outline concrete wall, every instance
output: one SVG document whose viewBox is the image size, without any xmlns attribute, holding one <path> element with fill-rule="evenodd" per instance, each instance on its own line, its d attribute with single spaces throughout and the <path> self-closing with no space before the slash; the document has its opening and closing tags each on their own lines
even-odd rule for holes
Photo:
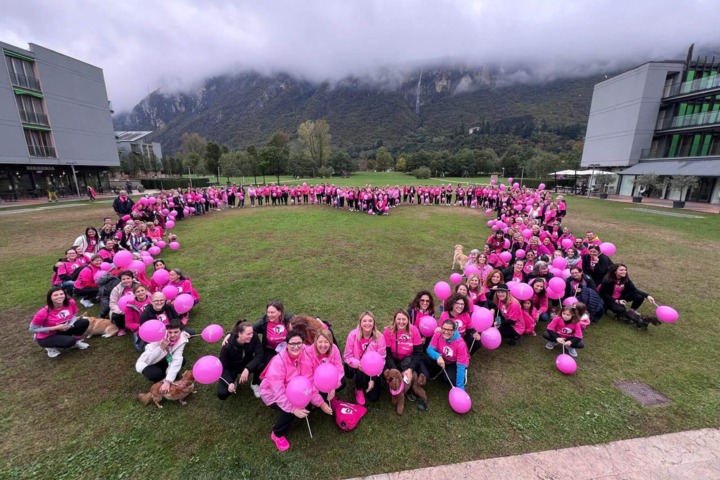
<svg viewBox="0 0 720 480">
<path fill-rule="evenodd" d="M 9 73 L 4 55 L 2 55 L 0 67 L 0 164 L 28 163 L 29 155 L 27 146 Z M 22 49 L 0 42 L 0 55 L 4 48 L 32 57 L 32 53 Z"/>
<path fill-rule="evenodd" d="M 633 165 L 639 161 L 642 150 L 650 148 L 657 120 L 660 104 L 668 73 L 676 73 L 682 71 L 684 64 L 677 62 L 650 62 L 617 76 L 597 84 L 594 89 L 585 142 L 581 163 L 581 167 L 586 168 L 592 164 L 598 164 L 602 167 L 624 167 Z"/>
<path fill-rule="evenodd" d="M 59 163 L 64 164 L 75 162 L 79 165 L 104 166 L 119 166 L 119 161 L 103 73 L 101 69 L 37 45 L 29 45 L 35 54 L 38 74 L 42 87 Z"/>
</svg>

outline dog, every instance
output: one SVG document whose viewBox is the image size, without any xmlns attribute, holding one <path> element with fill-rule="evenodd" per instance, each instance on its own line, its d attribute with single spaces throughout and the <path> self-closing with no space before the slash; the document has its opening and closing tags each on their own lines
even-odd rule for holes
<svg viewBox="0 0 720 480">
<path fill-rule="evenodd" d="M 195 393 L 195 381 L 191 370 L 187 370 L 183 374 L 180 381 L 173 382 L 168 393 L 164 394 L 160 394 L 160 388 L 163 382 L 161 381 L 154 384 L 151 388 L 149 392 L 138 394 L 138 400 L 147 406 L 151 401 L 159 408 L 163 408 L 160 403 L 163 399 L 172 400 L 176 400 L 184 407 L 187 403 L 184 399 L 192 393 Z"/>
<path fill-rule="evenodd" d="M 461 269 L 464 269 L 468 261 L 468 256 L 463 253 L 464 247 L 458 244 L 459 245 L 455 245 L 454 250 L 453 258 L 452 269 L 455 269 L 455 265 L 459 265 Z"/>
<path fill-rule="evenodd" d="M 89 321 L 89 325 L 86 331 L 86 338 L 90 338 L 95 335 L 100 335 L 104 338 L 108 338 L 114 335 L 116 335 L 119 330 L 117 326 L 107 319 L 92 317 L 84 317 Z"/>
<path fill-rule="evenodd" d="M 289 330 L 298 330 L 303 332 L 305 336 L 305 344 L 310 345 L 314 344 L 318 332 L 323 329 L 327 328 L 323 321 L 316 317 L 295 315 L 290 320 L 288 326 Z"/>
<path fill-rule="evenodd" d="M 396 408 L 396 414 L 400 416 L 404 413 L 405 394 L 412 388 L 413 393 L 426 404 L 427 402 L 427 397 L 426 393 L 422 387 L 426 383 L 426 379 L 424 375 L 419 375 L 413 371 L 413 377 L 409 384 L 403 381 L 403 375 L 398 369 L 390 369 L 383 374 L 387 382 L 392 396 L 392 403 Z"/>
<path fill-rule="evenodd" d="M 627 310 L 619 314 L 618 313 L 618 318 L 627 322 L 631 324 L 635 324 L 639 330 L 646 330 L 650 324 L 656 325 L 660 325 L 662 323 L 656 316 L 650 315 L 641 315 L 638 313 Z"/>
</svg>

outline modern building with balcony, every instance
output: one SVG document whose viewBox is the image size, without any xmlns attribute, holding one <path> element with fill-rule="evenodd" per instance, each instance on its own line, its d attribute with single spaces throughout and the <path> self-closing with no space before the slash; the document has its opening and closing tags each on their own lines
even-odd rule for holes
<svg viewBox="0 0 720 480">
<path fill-rule="evenodd" d="M 130 156 L 134 157 L 134 161 L 139 162 L 144 166 L 140 170 L 152 171 L 161 169 L 162 153 L 161 144 L 157 142 L 150 142 L 147 137 L 154 132 L 151 131 L 116 131 L 115 133 L 117 148 L 120 155 Z"/>
<path fill-rule="evenodd" d="M 0 199 L 8 200 L 31 196 L 44 195 L 49 185 L 53 183 L 60 193 L 72 194 L 75 190 L 74 177 L 82 194 L 88 184 L 96 189 L 109 187 L 108 169 L 119 165 L 109 102 L 102 69 L 35 44 L 30 44 L 27 50 L 0 42 L 0 49 L 4 62 L 0 69 Z"/>
<path fill-rule="evenodd" d="M 691 46 L 686 60 L 649 62 L 597 84 L 594 89 L 581 165 L 585 168 L 593 167 L 617 172 L 620 177 L 617 193 L 624 195 L 635 195 L 639 193 L 634 184 L 638 175 L 655 174 L 666 179 L 675 176 L 698 176 L 700 181 L 699 187 L 681 191 L 671 189 L 668 182 L 653 192 L 654 196 L 674 200 L 720 203 L 720 59 L 697 58 L 693 60 Z"/>
</svg>

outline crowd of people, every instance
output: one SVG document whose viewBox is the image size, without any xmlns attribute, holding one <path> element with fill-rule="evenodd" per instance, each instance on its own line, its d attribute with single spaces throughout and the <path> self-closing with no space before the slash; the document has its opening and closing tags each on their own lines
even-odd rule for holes
<svg viewBox="0 0 720 480">
<path fill-rule="evenodd" d="M 473 311 L 481 308 L 489 310 L 496 328 L 509 345 L 518 346 L 524 336 L 542 334 L 549 350 L 561 344 L 572 357 L 584 346 L 588 326 L 599 321 L 608 311 L 621 318 L 634 313 L 646 299 L 654 303 L 653 297 L 635 287 L 625 264 L 615 263 L 600 250 L 601 241 L 592 230 L 576 236 L 562 221 L 568 211 L 562 196 L 518 186 L 490 185 L 474 187 L 401 187 L 348 189 L 325 185 L 303 187 L 282 186 L 166 191 L 134 201 L 123 191 L 112 204 L 118 218 L 106 217 L 101 228 L 87 227 L 55 264 L 45 304 L 34 316 L 29 327 L 38 345 L 53 359 L 64 349 L 85 349 L 89 346 L 82 338 L 90 326 L 90 318 L 79 314 L 78 303 L 89 309 L 99 303 L 98 318 L 110 320 L 120 337 L 130 332 L 139 355 L 135 369 L 152 382 L 162 382 L 159 393 L 167 393 L 179 377 L 193 329 L 189 326 L 190 309 L 201 300 L 190 279 L 178 268 L 171 269 L 158 253 L 178 240 L 171 232 L 176 221 L 227 207 L 243 207 L 246 193 L 251 206 L 321 203 L 340 208 L 381 213 L 403 203 L 478 206 L 496 217 L 488 222 L 493 231 L 478 249 L 472 249 L 461 265 L 464 273 L 454 292 L 439 303 L 429 290 L 417 292 L 406 309 L 400 308 L 385 323 L 369 311 L 362 312 L 341 348 L 329 322 L 318 319 L 316 327 L 309 329 L 278 300 L 270 301 L 258 322 L 237 321 L 221 347 L 222 376 L 217 384 L 217 398 L 226 400 L 242 385 L 248 384 L 256 397 L 278 414 L 270 436 L 279 450 L 290 448 L 286 435 L 294 418 L 304 418 L 311 412 L 290 402 L 285 388 L 296 375 L 311 378 L 321 365 L 331 364 L 338 374 L 334 389 L 324 393 L 313 387 L 311 404 L 330 416 L 336 393 L 352 385 L 354 403 L 361 405 L 378 400 L 386 386 L 383 374 L 368 375 L 362 361 L 372 351 L 384 358 L 384 371 L 399 370 L 405 384 L 433 379 L 464 390 L 468 382 L 470 359 L 482 349 L 482 333 L 474 328 Z M 147 343 L 137 333 L 147 320 L 160 320 L 167 330 L 163 340 Z M 528 284 L 533 295 L 518 301 L 512 289 L 519 284 Z M 439 320 L 436 328 L 421 333 L 421 322 L 426 316 Z M 421 411 L 428 408 L 427 400 L 408 395 Z M 192 305 L 180 308 L 178 299 L 186 293 Z M 561 300 L 573 298 L 572 305 Z"/>
</svg>

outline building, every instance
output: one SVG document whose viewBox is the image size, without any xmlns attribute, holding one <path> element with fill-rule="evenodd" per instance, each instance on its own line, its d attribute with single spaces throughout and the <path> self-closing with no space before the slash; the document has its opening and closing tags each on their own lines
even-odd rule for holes
<svg viewBox="0 0 720 480">
<path fill-rule="evenodd" d="M 654 173 L 665 179 L 675 176 L 696 176 L 700 178 L 700 187 L 681 191 L 670 188 L 667 181 L 662 188 L 653 189 L 652 195 L 667 199 L 716 203 L 720 203 L 720 66 L 720 59 L 692 59 L 692 46 L 685 61 L 655 61 L 646 63 L 595 85 L 581 164 L 582 168 L 599 168 L 617 172 L 621 176 L 616 192 L 622 195 L 639 195 L 634 183 L 638 175 Z"/>
<path fill-rule="evenodd" d="M 149 131 L 116 131 L 115 135 L 118 152 L 121 156 L 133 156 L 135 161 L 141 162 L 143 166 L 142 170 L 149 171 L 162 170 L 162 152 L 160 143 L 146 141 L 146 138 L 153 132 Z"/>
<path fill-rule="evenodd" d="M 0 42 L 0 46 L 4 59 L 4 67 L 0 68 L 0 198 L 7 200 L 21 197 L 45 195 L 48 184 L 54 184 L 63 195 L 75 192 L 74 173 L 81 193 L 87 185 L 102 189 L 108 186 L 108 168 L 120 166 L 111 117 L 112 110 L 108 98 L 102 69 L 32 43 L 27 50 Z"/>
</svg>

